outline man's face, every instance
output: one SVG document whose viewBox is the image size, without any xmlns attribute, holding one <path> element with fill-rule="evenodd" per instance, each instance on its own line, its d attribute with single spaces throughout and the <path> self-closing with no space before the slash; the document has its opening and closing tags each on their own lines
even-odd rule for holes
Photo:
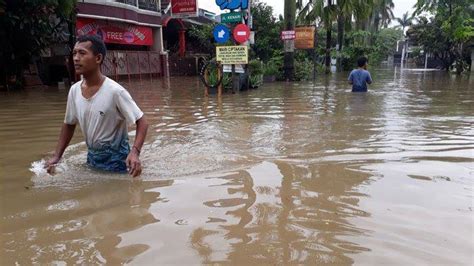
<svg viewBox="0 0 474 266">
<path fill-rule="evenodd" d="M 102 59 L 102 55 L 100 54 L 94 55 L 94 54 L 91 48 L 92 44 L 89 40 L 86 42 L 77 42 L 73 50 L 73 58 L 75 71 L 79 75 L 96 71 L 100 66 Z"/>
</svg>

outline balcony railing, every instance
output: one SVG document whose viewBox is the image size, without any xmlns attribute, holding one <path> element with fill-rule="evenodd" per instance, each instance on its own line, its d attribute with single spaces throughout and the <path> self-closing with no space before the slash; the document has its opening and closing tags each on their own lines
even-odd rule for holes
<svg viewBox="0 0 474 266">
<path fill-rule="evenodd" d="M 135 6 L 137 6 L 136 0 L 115 0 L 115 2 L 127 4 L 133 6 L 137 7 Z"/>
<path fill-rule="evenodd" d="M 137 7 L 144 10 L 154 11 L 159 12 L 159 0 L 115 0 L 115 2 L 122 3 L 136 7 Z"/>
<path fill-rule="evenodd" d="M 154 11 L 158 12 L 159 11 L 158 4 L 159 6 L 159 1 L 157 0 L 138 0 L 138 7 L 141 9 L 147 10 Z"/>
</svg>

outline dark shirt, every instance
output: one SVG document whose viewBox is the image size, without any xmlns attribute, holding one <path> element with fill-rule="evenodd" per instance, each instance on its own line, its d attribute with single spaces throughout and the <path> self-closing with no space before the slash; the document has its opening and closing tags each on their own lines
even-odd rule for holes
<svg viewBox="0 0 474 266">
<path fill-rule="evenodd" d="M 370 74 L 367 70 L 361 69 L 354 69 L 350 74 L 348 80 L 352 82 L 352 91 L 355 92 L 367 92 L 367 83 L 372 83 L 371 75 Z"/>
</svg>

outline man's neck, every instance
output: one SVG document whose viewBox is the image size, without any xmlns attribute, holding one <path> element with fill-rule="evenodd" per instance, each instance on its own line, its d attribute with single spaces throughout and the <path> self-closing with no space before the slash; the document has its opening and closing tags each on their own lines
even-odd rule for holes
<svg viewBox="0 0 474 266">
<path fill-rule="evenodd" d="M 86 75 L 86 74 L 83 75 L 84 81 L 84 85 L 88 87 L 91 87 L 100 85 L 102 82 L 104 77 L 100 71 L 96 71 L 96 72 Z"/>
</svg>

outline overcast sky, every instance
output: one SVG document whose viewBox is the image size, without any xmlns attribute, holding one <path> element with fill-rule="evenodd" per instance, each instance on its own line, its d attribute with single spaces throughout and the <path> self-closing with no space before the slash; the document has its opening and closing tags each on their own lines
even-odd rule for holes
<svg viewBox="0 0 474 266">
<path fill-rule="evenodd" d="M 409 11 L 410 15 L 413 11 L 413 7 L 417 0 L 393 0 L 395 5 L 394 12 L 395 17 L 401 17 L 405 12 Z M 278 17 L 279 14 L 283 14 L 284 4 L 284 0 L 260 0 L 273 7 L 275 16 Z M 221 13 L 219 7 L 215 4 L 215 0 L 198 0 L 199 6 L 212 12 L 219 14 Z"/>
</svg>

